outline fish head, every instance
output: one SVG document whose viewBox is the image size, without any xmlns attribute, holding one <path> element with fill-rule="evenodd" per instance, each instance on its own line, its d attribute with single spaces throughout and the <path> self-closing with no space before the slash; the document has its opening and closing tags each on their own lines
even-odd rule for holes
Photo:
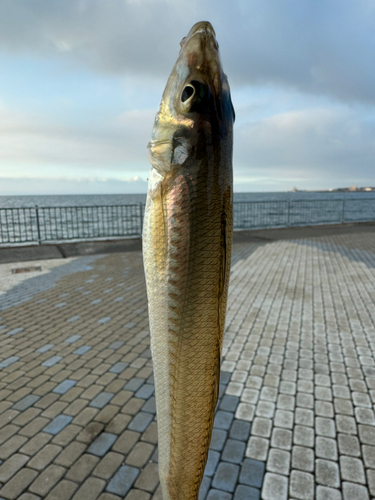
<svg viewBox="0 0 375 500">
<path fill-rule="evenodd" d="M 231 100 L 228 80 L 222 69 L 219 52 L 219 48 L 214 30 L 210 22 L 199 22 L 194 25 L 186 36 L 182 39 L 180 53 L 167 82 L 155 120 L 151 140 L 148 145 L 150 162 L 158 174 L 164 177 L 173 174 L 187 164 L 191 159 L 198 160 L 200 154 L 205 154 L 205 141 L 212 142 L 212 137 L 222 138 L 231 133 L 234 119 L 234 112 Z"/>
</svg>

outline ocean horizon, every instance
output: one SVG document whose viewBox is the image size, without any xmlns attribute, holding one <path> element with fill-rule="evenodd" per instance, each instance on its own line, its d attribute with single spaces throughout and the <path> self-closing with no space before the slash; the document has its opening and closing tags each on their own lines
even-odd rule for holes
<svg viewBox="0 0 375 500">
<path fill-rule="evenodd" d="M 29 195 L 7 196 L 0 196 L 0 208 L 19 208 L 39 206 L 44 207 L 88 206 L 100 206 L 123 205 L 137 204 L 146 202 L 146 193 L 138 194 L 100 194 L 94 195 L 90 194 L 86 195 Z M 375 198 L 375 192 L 340 192 L 318 191 L 289 191 L 285 192 L 234 192 L 234 202 L 268 201 L 289 200 L 315 200 L 320 199 L 324 200 L 343 199 L 358 199 Z"/>
</svg>

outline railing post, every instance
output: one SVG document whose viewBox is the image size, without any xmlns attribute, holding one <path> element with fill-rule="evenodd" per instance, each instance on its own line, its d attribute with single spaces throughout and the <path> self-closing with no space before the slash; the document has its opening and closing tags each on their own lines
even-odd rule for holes
<svg viewBox="0 0 375 500">
<path fill-rule="evenodd" d="M 140 235 L 142 238 L 143 228 L 143 204 L 141 201 L 139 204 L 140 220 Z"/>
<path fill-rule="evenodd" d="M 344 223 L 344 216 L 345 204 L 345 200 L 343 197 L 342 201 L 342 205 L 341 218 L 341 223 Z"/>
<path fill-rule="evenodd" d="M 290 227 L 290 200 L 288 200 L 288 204 L 287 217 L 287 227 Z"/>
<path fill-rule="evenodd" d="M 36 217 L 37 230 L 38 240 L 38 245 L 41 245 L 41 238 L 40 227 L 39 214 L 39 210 L 37 205 L 35 205 Z"/>
</svg>

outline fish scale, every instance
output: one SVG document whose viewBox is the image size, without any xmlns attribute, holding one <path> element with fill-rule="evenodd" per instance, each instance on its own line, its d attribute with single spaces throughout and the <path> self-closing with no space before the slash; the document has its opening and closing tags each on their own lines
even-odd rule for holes
<svg viewBox="0 0 375 500">
<path fill-rule="evenodd" d="M 220 364 L 229 278 L 232 234 L 232 130 L 234 115 L 227 78 L 222 71 L 214 31 L 209 22 L 202 22 L 195 25 L 181 43 L 180 55 L 167 83 L 155 122 L 149 148 L 151 168 L 144 222 L 143 251 L 148 300 L 158 428 L 159 460 L 159 471 L 163 500 L 197 500 L 206 464 L 219 388 Z"/>
</svg>

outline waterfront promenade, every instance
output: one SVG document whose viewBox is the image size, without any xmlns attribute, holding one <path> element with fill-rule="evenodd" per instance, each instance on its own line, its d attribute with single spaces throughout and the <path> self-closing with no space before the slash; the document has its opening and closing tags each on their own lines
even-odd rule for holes
<svg viewBox="0 0 375 500">
<path fill-rule="evenodd" d="M 236 234 L 235 240 L 221 378 L 220 393 L 209 458 L 199 500 L 311 500 L 374 500 L 375 494 L 375 223 L 357 225 L 260 231 Z M 126 252 L 88 255 L 61 259 L 0 264 L 0 500 L 120 500 L 161 500 L 157 471 L 157 441 L 152 362 L 150 353 L 146 294 L 141 253 L 136 243 Z M 37 266 L 42 270 L 11 274 L 12 269 Z"/>
</svg>

